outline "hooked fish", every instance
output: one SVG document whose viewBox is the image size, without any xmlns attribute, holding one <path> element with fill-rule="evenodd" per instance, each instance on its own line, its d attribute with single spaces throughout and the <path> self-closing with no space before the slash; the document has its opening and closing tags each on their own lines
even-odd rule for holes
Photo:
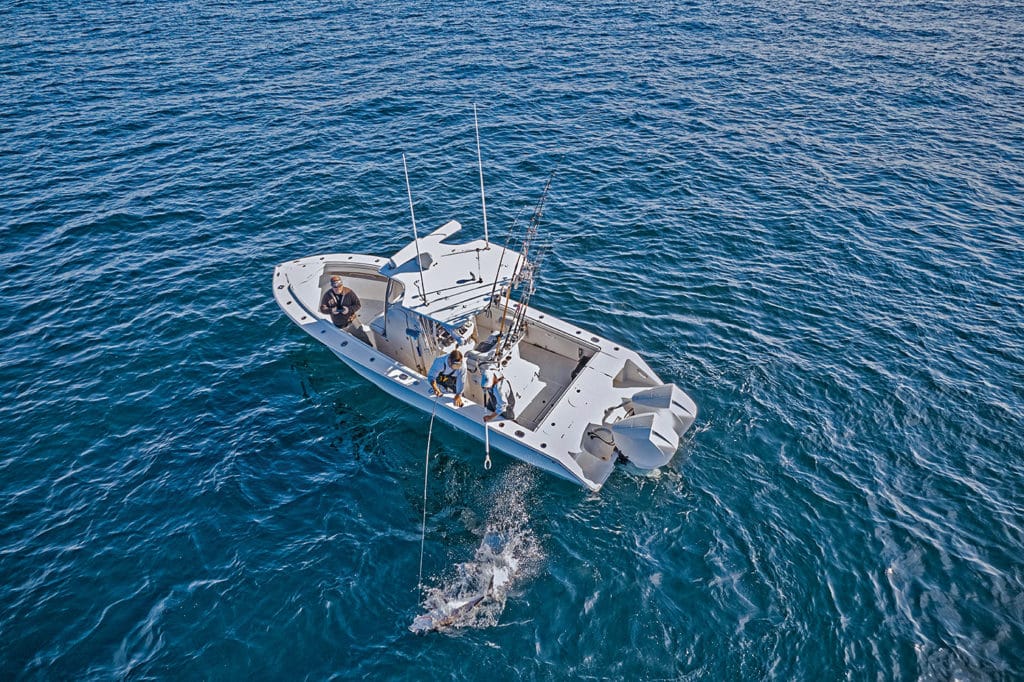
<svg viewBox="0 0 1024 682">
<path fill-rule="evenodd" d="M 493 573 L 487 588 L 480 594 L 464 600 L 458 600 L 446 603 L 426 613 L 416 617 L 409 629 L 415 634 L 424 634 L 431 631 L 438 631 L 450 626 L 464 619 L 471 613 L 490 595 L 494 585 L 494 578 Z"/>
</svg>

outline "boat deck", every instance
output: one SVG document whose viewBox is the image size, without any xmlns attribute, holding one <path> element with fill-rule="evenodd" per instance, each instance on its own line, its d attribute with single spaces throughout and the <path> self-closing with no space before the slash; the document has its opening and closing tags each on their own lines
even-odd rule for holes
<svg viewBox="0 0 1024 682">
<path fill-rule="evenodd" d="M 572 379 L 572 373 L 578 362 L 564 356 L 522 341 L 519 347 L 521 358 L 526 362 L 530 363 L 539 369 L 533 384 L 533 390 L 523 396 L 530 395 L 529 401 L 519 411 L 516 422 L 534 431 L 546 415 L 553 401 L 565 391 Z M 532 387 L 516 386 L 519 391 L 528 390 Z"/>
</svg>

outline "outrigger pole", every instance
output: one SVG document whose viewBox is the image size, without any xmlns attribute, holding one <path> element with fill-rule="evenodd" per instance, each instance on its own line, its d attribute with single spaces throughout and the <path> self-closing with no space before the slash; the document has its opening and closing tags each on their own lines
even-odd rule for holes
<svg viewBox="0 0 1024 682">
<path fill-rule="evenodd" d="M 422 261 L 419 250 L 418 237 L 413 204 L 405 154 L 402 154 L 403 165 L 408 195 L 414 235 L 414 241 L 417 257 L 417 264 L 421 281 L 421 294 L 425 305 L 427 302 L 426 291 L 422 267 Z"/>
<path fill-rule="evenodd" d="M 478 163 L 480 182 L 484 232 L 486 248 L 489 249 L 488 227 L 486 209 L 486 204 L 484 188 L 484 180 L 482 168 L 482 160 L 480 146 L 480 141 L 477 114 L 477 108 L 475 102 L 473 106 L 474 114 L 474 121 L 476 136 L 476 141 L 478 156 Z"/>
</svg>

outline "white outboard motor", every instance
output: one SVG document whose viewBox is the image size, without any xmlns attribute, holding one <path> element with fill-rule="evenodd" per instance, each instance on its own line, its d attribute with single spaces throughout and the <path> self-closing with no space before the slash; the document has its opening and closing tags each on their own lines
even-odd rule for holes
<svg viewBox="0 0 1024 682">
<path fill-rule="evenodd" d="M 680 438 L 695 420 L 697 411 L 696 405 L 683 391 L 673 384 L 666 384 L 637 392 L 628 400 L 627 407 L 632 409 L 633 416 L 622 419 L 610 426 L 617 449 L 635 466 L 641 469 L 654 469 L 666 464 L 671 460 L 679 446 Z"/>
<path fill-rule="evenodd" d="M 670 418 L 661 412 L 652 412 L 622 419 L 611 426 L 613 436 L 616 448 L 635 466 L 641 469 L 655 469 L 669 462 L 679 446 L 679 437 L 672 426 Z"/>
</svg>

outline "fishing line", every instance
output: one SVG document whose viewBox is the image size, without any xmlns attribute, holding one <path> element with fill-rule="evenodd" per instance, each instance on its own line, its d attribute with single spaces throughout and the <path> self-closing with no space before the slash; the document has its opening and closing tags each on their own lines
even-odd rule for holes
<svg viewBox="0 0 1024 682">
<path fill-rule="evenodd" d="M 432 435 L 432 429 L 436 412 L 436 408 L 438 400 L 438 396 L 434 395 L 433 405 L 429 427 L 425 458 L 424 471 L 423 506 L 421 532 L 421 547 L 419 565 L 418 588 L 422 593 L 422 580 L 425 540 L 425 528 L 427 512 L 427 498 L 430 448 Z"/>
<path fill-rule="evenodd" d="M 490 471 L 492 464 L 490 456 L 489 431 L 489 422 L 485 421 L 484 423 L 485 431 L 485 458 L 483 466 L 485 470 Z"/>
</svg>

